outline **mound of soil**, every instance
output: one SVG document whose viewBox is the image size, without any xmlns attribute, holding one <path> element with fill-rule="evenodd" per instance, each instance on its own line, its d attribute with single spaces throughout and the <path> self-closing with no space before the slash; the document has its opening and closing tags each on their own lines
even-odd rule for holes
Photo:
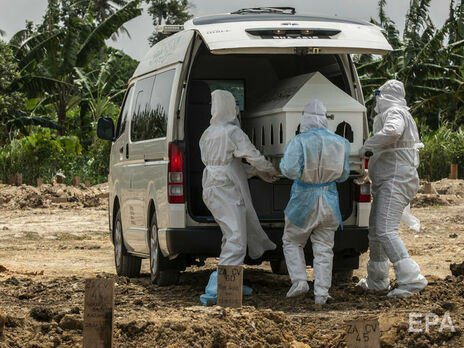
<svg viewBox="0 0 464 348">
<path fill-rule="evenodd" d="M 433 183 L 433 185 L 436 190 L 438 194 L 445 195 L 455 195 L 459 197 L 464 198 L 464 180 L 459 180 L 443 179 L 441 180 Z"/>
<path fill-rule="evenodd" d="M 464 199 L 456 195 L 452 195 L 430 194 L 424 194 L 418 193 L 411 203 L 411 207 L 416 208 L 426 207 L 433 206 L 445 206 L 458 205 L 463 203 Z"/>
<path fill-rule="evenodd" d="M 0 185 L 0 208 L 14 209 L 31 208 L 43 208 L 52 206 L 57 204 L 64 208 L 87 207 L 97 207 L 107 205 L 108 189 L 108 183 L 88 187 L 81 185 L 77 187 L 71 186 L 67 186 L 63 184 L 45 184 L 39 187 L 35 187 L 26 185 L 16 186 L 4 185 Z"/>
<path fill-rule="evenodd" d="M 193 268 L 183 274 L 180 285 L 168 287 L 157 287 L 151 283 L 149 277 L 133 279 L 106 274 L 101 276 L 116 278 L 114 343 L 121 347 L 217 347 L 224 348 L 247 347 L 261 348 L 268 347 L 345 347 L 346 322 L 356 317 L 375 316 L 379 318 L 382 347 L 430 347 L 434 346 L 463 347 L 462 329 L 464 322 L 464 276 L 443 279 L 428 277 L 429 285 L 421 294 L 405 299 L 392 299 L 383 294 L 367 292 L 355 287 L 355 282 L 333 286 L 331 291 L 334 301 L 325 307 L 315 306 L 312 291 L 305 297 L 288 299 L 284 297 L 289 285 L 288 278 L 255 268 L 245 270 L 245 283 L 253 287 L 254 295 L 244 298 L 244 307 L 237 309 L 199 306 L 199 296 L 203 291 L 211 270 L 200 270 Z M 8 280 L 13 277 L 12 273 L 0 276 L 0 311 L 5 313 L 6 319 L 3 342 L 8 346 L 21 346 L 23 342 L 33 341 L 39 347 L 45 347 L 51 342 L 60 347 L 80 347 L 82 338 L 82 322 L 84 287 L 84 277 L 19 277 L 15 283 Z M 429 332 L 409 332 L 409 313 L 422 313 L 422 324 L 417 325 L 424 330 L 424 313 L 435 313 L 441 321 L 446 312 L 451 319 L 454 329 L 439 330 L 439 325 L 431 327 Z M 31 293 L 32 298 L 23 299 L 19 295 L 26 290 Z"/>
<path fill-rule="evenodd" d="M 432 183 L 433 190 L 433 194 L 425 194 L 425 184 L 420 185 L 417 195 L 411 203 L 412 207 L 416 208 L 432 206 L 446 206 L 464 204 L 464 180 L 459 180 L 443 179 Z"/>
<path fill-rule="evenodd" d="M 463 262 L 459 264 L 454 264 L 454 263 L 450 265 L 450 269 L 453 275 L 457 277 L 460 276 L 464 276 L 464 262 Z"/>
</svg>

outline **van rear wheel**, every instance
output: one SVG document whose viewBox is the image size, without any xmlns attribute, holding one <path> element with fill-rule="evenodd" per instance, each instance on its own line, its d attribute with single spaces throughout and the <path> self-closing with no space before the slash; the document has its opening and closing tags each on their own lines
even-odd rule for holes
<svg viewBox="0 0 464 348">
<path fill-rule="evenodd" d="M 335 284 L 343 284 L 352 283 L 353 271 L 352 269 L 345 270 L 347 269 L 343 270 L 333 270 L 332 275 L 332 283 Z"/>
<path fill-rule="evenodd" d="M 141 258 L 136 257 L 128 254 L 123 241 L 123 234 L 120 209 L 119 209 L 115 219 L 114 230 L 114 235 L 113 239 L 114 245 L 114 254 L 116 270 L 119 276 L 133 277 L 137 277 L 140 275 L 141 263 Z"/>
<path fill-rule="evenodd" d="M 288 275 L 288 271 L 286 263 L 284 258 L 282 258 L 275 260 L 271 260 L 270 263 L 272 271 L 275 274 L 284 275 Z"/>
<path fill-rule="evenodd" d="M 150 230 L 150 273 L 151 281 L 155 284 L 162 286 L 167 286 L 177 284 L 179 279 L 180 273 L 179 269 L 175 267 L 175 265 L 162 255 L 159 244 L 157 223 L 156 218 L 156 213 L 154 212 L 151 219 Z"/>
</svg>

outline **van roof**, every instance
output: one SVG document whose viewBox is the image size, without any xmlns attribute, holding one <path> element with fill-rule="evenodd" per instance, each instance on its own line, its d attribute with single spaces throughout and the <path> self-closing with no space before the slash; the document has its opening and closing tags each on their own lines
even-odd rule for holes
<svg viewBox="0 0 464 348">
<path fill-rule="evenodd" d="M 290 13 L 256 12 L 260 9 L 249 9 L 249 11 L 200 17 L 189 20 L 183 25 L 186 30 L 192 29 L 199 33 L 210 51 L 215 54 L 250 53 L 290 54 L 294 53 L 313 54 L 384 54 L 393 49 L 384 36 L 380 27 L 364 21 L 344 18 L 308 15 L 297 15 Z"/>
<path fill-rule="evenodd" d="M 308 15 L 297 15 L 289 13 L 268 13 L 242 12 L 214 15 L 195 18 L 188 21 L 184 24 L 184 30 L 169 37 L 155 44 L 147 53 L 134 73 L 133 78 L 184 60 L 195 33 L 199 34 L 210 51 L 214 54 L 361 54 L 385 54 L 393 49 L 383 35 L 381 28 L 364 21 L 333 17 L 328 17 Z"/>
<path fill-rule="evenodd" d="M 228 14 L 214 15 L 199 17 L 193 19 L 193 24 L 196 25 L 219 24 L 237 22 L 249 22 L 272 21 L 299 21 L 322 22 L 345 23 L 364 25 L 372 25 L 369 23 L 364 21 L 352 19 L 337 17 L 316 16 L 310 15 L 301 15 L 287 14 L 264 13 L 262 14 Z"/>
</svg>

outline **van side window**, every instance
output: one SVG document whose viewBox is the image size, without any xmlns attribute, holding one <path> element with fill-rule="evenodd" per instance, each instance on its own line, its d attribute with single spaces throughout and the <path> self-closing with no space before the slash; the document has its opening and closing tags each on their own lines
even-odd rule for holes
<svg viewBox="0 0 464 348">
<path fill-rule="evenodd" d="M 123 103 L 117 123 L 116 132 L 116 140 L 120 135 L 124 133 L 127 121 L 127 117 L 128 115 L 130 102 L 132 98 L 133 92 L 134 91 L 133 86 L 130 86 Z"/>
<path fill-rule="evenodd" d="M 167 134 L 167 128 L 169 105 L 171 95 L 173 78 L 174 80 L 175 70 L 169 70 L 156 76 L 154 87 L 151 95 L 150 104 L 151 114 L 146 126 L 150 137 L 146 139 L 165 137 Z"/>
<path fill-rule="evenodd" d="M 150 116 L 150 98 L 155 78 L 154 76 L 140 80 L 136 83 L 135 92 L 135 105 L 132 110 L 131 127 L 131 141 L 135 142 L 147 139 L 150 139 L 148 131 L 146 126 Z"/>
<path fill-rule="evenodd" d="M 167 136 L 167 124 L 170 98 L 175 70 L 170 70 L 154 76 L 142 80 L 137 83 L 135 94 L 137 93 L 135 105 L 131 122 L 131 139 L 133 142 L 158 138 Z"/>
</svg>

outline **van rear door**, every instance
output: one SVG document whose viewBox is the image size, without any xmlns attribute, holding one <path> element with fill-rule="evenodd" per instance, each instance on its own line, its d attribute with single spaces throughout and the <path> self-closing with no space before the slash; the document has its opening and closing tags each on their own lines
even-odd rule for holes
<svg viewBox="0 0 464 348">
<path fill-rule="evenodd" d="M 186 23 L 185 28 L 197 30 L 212 53 L 219 54 L 242 53 L 285 53 L 289 54 L 297 52 L 311 54 L 384 54 L 393 49 L 385 38 L 380 28 L 367 22 L 348 19 L 308 16 L 270 15 L 235 15 L 231 14 L 196 18 Z"/>
</svg>

